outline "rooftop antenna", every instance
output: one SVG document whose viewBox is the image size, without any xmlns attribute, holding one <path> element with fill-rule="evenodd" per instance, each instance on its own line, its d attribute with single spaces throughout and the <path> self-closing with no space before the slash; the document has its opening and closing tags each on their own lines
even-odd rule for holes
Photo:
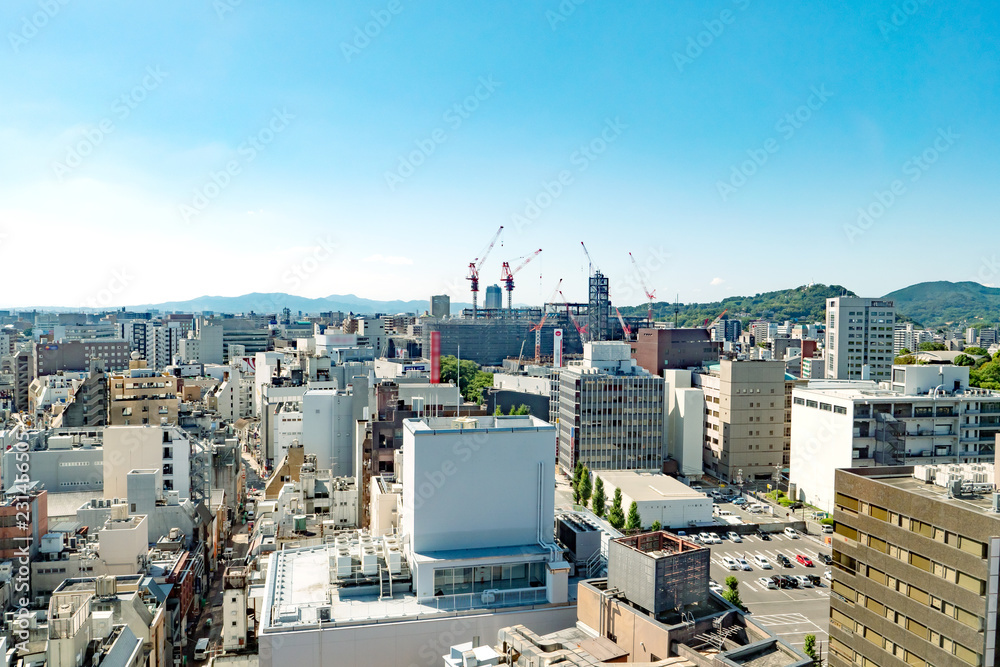
<svg viewBox="0 0 1000 667">
<path fill-rule="evenodd" d="M 679 328 L 679 292 L 675 297 L 675 304 L 674 311 L 675 317 L 674 324 L 674 328 Z"/>
</svg>

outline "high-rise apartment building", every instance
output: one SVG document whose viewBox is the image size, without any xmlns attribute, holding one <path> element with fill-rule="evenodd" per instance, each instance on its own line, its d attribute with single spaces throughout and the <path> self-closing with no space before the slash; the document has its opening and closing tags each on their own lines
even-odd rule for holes
<svg viewBox="0 0 1000 667">
<path fill-rule="evenodd" d="M 829 664 L 836 667 L 858 665 L 897 666 L 996 665 L 998 585 L 1000 578 L 1000 516 L 993 509 L 992 495 L 980 491 L 993 488 L 992 466 L 982 466 L 983 473 L 968 466 L 949 466 L 935 471 L 931 466 L 837 469 L 833 545 L 833 578 L 830 591 Z M 975 481 L 977 473 L 990 479 L 986 483 Z"/>
<path fill-rule="evenodd" d="M 894 335 L 895 309 L 892 301 L 855 297 L 837 297 L 826 300 L 826 343 L 827 377 L 833 379 L 856 379 L 889 380 L 894 357 Z"/>
<path fill-rule="evenodd" d="M 179 406 L 179 378 L 147 368 L 144 360 L 132 360 L 129 370 L 112 374 L 109 379 L 109 425 L 145 425 L 176 424 Z"/>
<path fill-rule="evenodd" d="M 584 365 L 566 367 L 560 372 L 559 391 L 559 463 L 564 471 L 571 472 L 579 461 L 593 470 L 623 469 L 661 470 L 664 457 L 663 436 L 664 381 L 636 364 L 630 357 L 631 348 L 627 342 L 592 342 L 584 344 Z"/>
</svg>

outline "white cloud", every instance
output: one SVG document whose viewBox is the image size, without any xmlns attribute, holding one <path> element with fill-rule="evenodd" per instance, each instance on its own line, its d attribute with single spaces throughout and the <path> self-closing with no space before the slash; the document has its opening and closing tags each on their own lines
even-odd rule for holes
<svg viewBox="0 0 1000 667">
<path fill-rule="evenodd" d="M 710 285 L 715 286 L 723 284 L 726 281 L 720 277 L 716 277 L 711 280 Z"/>
<path fill-rule="evenodd" d="M 413 260 L 409 258 L 400 256 L 385 256 L 381 254 L 375 254 L 364 258 L 364 262 L 380 263 L 392 265 L 413 265 Z"/>
</svg>

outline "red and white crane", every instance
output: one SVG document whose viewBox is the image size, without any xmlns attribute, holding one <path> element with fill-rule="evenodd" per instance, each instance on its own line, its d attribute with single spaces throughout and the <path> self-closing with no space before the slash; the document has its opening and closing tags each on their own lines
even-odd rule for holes
<svg viewBox="0 0 1000 667">
<path fill-rule="evenodd" d="M 622 328 L 626 341 L 631 341 L 631 330 L 626 324 L 618 308 L 615 307 L 616 314 Z"/>
<path fill-rule="evenodd" d="M 581 341 L 584 341 L 587 333 L 588 325 L 580 325 L 577 321 L 570 308 L 568 301 L 560 289 L 559 294 L 565 303 L 567 314 L 577 331 Z"/>
<path fill-rule="evenodd" d="M 655 298 L 655 290 L 651 291 L 648 289 L 642 276 L 642 272 L 639 267 L 634 257 L 630 251 L 629 255 L 633 265 L 635 268 L 638 279 L 646 296 L 649 301 L 647 317 L 648 322 L 648 326 L 653 327 L 653 302 Z"/>
<path fill-rule="evenodd" d="M 543 314 L 540 322 L 529 330 L 535 332 L 535 364 L 541 364 L 541 334 L 542 328 L 547 319 L 548 313 L 545 307 L 545 303 L 542 304 Z M 561 294 L 560 290 L 562 279 L 560 279 L 553 293 L 548 302 L 553 302 L 557 294 Z"/>
<path fill-rule="evenodd" d="M 514 288 L 514 275 L 522 269 L 540 253 L 543 251 L 539 249 L 524 258 L 517 258 L 525 260 L 522 263 L 512 270 L 509 263 L 505 261 L 502 266 L 502 274 L 501 278 L 504 283 L 504 287 L 507 293 L 508 310 L 512 310 L 512 292 Z"/>
<path fill-rule="evenodd" d="M 479 288 L 479 273 L 480 269 L 502 232 L 504 226 L 500 226 L 490 242 L 483 252 L 469 264 L 469 274 L 467 278 L 471 283 L 472 298 L 473 306 L 473 319 L 476 319 L 478 294 Z"/>
</svg>

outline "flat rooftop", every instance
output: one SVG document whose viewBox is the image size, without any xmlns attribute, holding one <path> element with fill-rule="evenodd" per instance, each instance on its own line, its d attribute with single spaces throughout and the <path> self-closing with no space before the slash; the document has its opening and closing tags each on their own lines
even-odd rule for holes
<svg viewBox="0 0 1000 667">
<path fill-rule="evenodd" d="M 694 499 L 707 499 L 707 495 L 702 492 L 691 488 L 673 477 L 664 474 L 633 471 L 595 471 L 596 475 L 600 476 L 605 483 L 609 483 L 622 490 L 623 494 L 638 502 L 645 501 L 660 501 Z"/>
<path fill-rule="evenodd" d="M 471 430 L 489 431 L 494 430 L 510 431 L 525 430 L 556 430 L 553 425 L 539 418 L 528 415 L 518 415 L 514 416 L 501 416 L 451 417 L 430 417 L 416 418 L 404 420 L 404 427 L 415 434 L 427 434 L 445 432 L 457 432 Z"/>
<path fill-rule="evenodd" d="M 269 615 L 265 614 L 261 622 L 263 633 L 313 628 L 319 623 L 319 608 L 330 607 L 330 621 L 322 621 L 324 626 L 329 626 L 392 621 L 411 621 L 417 618 L 444 615 L 454 615 L 455 611 L 496 610 L 504 605 L 483 605 L 479 594 L 470 595 L 457 602 L 449 598 L 437 598 L 421 603 L 411 591 L 394 593 L 392 598 L 380 599 L 379 586 L 338 586 L 331 583 L 330 558 L 337 553 L 332 544 L 281 550 L 271 554 L 264 594 L 266 608 L 274 611 Z M 505 606 L 550 606 L 542 597 L 540 603 L 527 596 L 522 604 Z M 570 579 L 570 600 L 575 600 L 578 579 Z"/>
<path fill-rule="evenodd" d="M 989 519 L 1000 523 L 1000 513 L 992 512 L 992 492 L 968 493 L 955 497 L 950 497 L 948 489 L 931 482 L 924 481 L 913 476 L 915 466 L 897 466 L 893 467 L 880 467 L 843 469 L 847 473 L 874 480 L 895 488 L 956 507 L 981 514 L 984 519 Z"/>
</svg>

